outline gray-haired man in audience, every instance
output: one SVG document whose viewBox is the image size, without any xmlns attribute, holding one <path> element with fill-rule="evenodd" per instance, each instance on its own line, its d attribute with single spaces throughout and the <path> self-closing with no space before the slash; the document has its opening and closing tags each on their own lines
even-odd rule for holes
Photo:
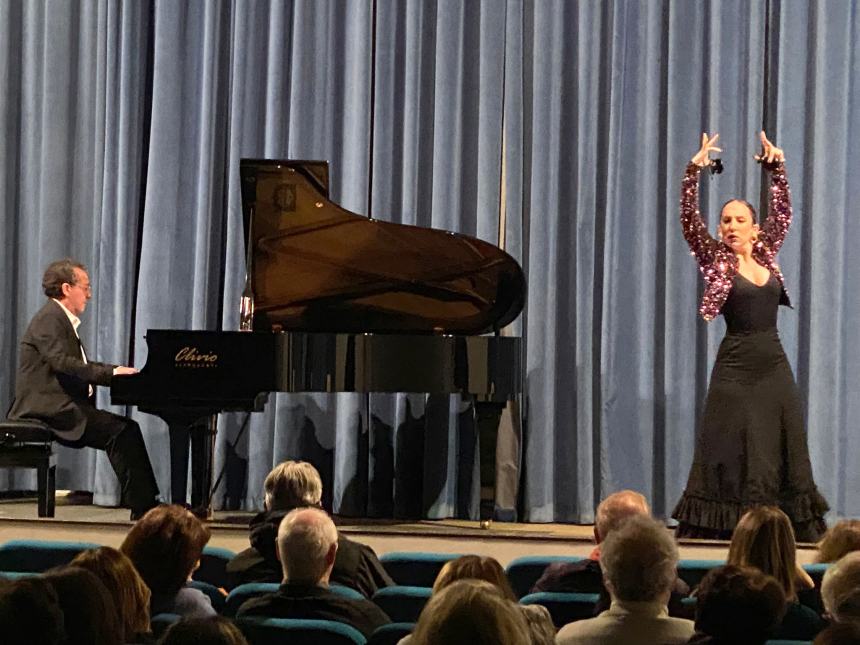
<svg viewBox="0 0 860 645">
<path fill-rule="evenodd" d="M 277 592 L 246 601 L 238 610 L 237 617 L 252 616 L 330 620 L 352 625 L 367 637 L 379 626 L 390 622 L 389 617 L 370 600 L 348 598 L 332 591 L 328 587 L 338 548 L 338 535 L 334 523 L 323 510 L 314 508 L 299 508 L 288 513 L 281 522 L 277 538 L 277 550 L 283 569 L 283 583 Z"/>
<path fill-rule="evenodd" d="M 678 549 L 672 537 L 662 524 L 644 515 L 628 518 L 619 528 L 613 530 L 602 543 L 601 556 L 604 583 L 611 597 L 611 607 L 594 618 L 568 624 L 559 631 L 556 642 L 563 645 L 576 643 L 588 645 L 609 644 L 623 644 L 631 645 L 661 643 L 665 644 L 686 643 L 694 631 L 693 621 L 668 616 L 667 604 L 676 576 Z"/>
<path fill-rule="evenodd" d="M 321 477 L 315 467 L 308 462 L 287 460 L 279 464 L 269 473 L 264 482 L 265 510 L 254 517 L 250 523 L 250 547 L 239 553 L 228 563 L 227 571 L 231 576 L 234 585 L 255 582 L 280 582 L 282 578 L 281 566 L 276 554 L 276 540 L 279 526 L 284 517 L 295 508 L 308 507 L 320 507 L 323 489 Z M 351 587 L 369 598 L 380 588 L 394 584 L 371 548 L 339 534 L 337 555 L 331 577 L 331 582 Z"/>
<path fill-rule="evenodd" d="M 603 583 L 603 576 L 601 568 L 601 547 L 604 540 L 627 520 L 633 517 L 650 517 L 651 513 L 647 500 L 642 494 L 632 490 L 622 490 L 609 495 L 599 505 L 596 512 L 594 530 L 595 547 L 588 558 L 574 562 L 560 562 L 549 564 L 530 592 L 563 592 L 596 593 L 602 595 L 596 606 L 596 614 L 609 607 L 609 597 Z M 681 599 L 690 593 L 689 586 L 677 577 L 673 584 L 672 595 L 670 599 L 670 613 L 674 615 L 683 614 Z"/>
</svg>

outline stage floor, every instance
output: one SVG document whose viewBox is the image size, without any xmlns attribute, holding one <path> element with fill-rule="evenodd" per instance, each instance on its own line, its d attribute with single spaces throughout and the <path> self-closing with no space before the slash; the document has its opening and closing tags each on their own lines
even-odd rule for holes
<svg viewBox="0 0 860 645">
<path fill-rule="evenodd" d="M 517 557 L 529 555 L 560 555 L 586 557 L 593 548 L 593 525 L 506 523 L 494 521 L 488 529 L 481 528 L 478 522 L 465 520 L 434 520 L 412 521 L 335 517 L 339 530 L 357 540 L 369 545 L 379 554 L 396 551 L 428 551 L 452 553 L 475 553 L 495 557 L 504 565 Z M 55 518 L 38 518 L 35 498 L 0 499 L 0 543 L 14 538 L 85 541 L 118 547 L 131 525 L 128 509 L 111 508 L 79 503 L 80 496 L 68 496 L 58 492 Z M 248 523 L 254 512 L 216 512 L 209 524 L 212 536 L 209 544 L 239 551 L 248 547 Z M 693 559 L 725 559 L 729 543 L 720 541 L 682 540 L 680 546 L 681 557 Z M 799 559 L 801 563 L 811 562 L 815 553 L 811 544 L 799 547 Z"/>
</svg>

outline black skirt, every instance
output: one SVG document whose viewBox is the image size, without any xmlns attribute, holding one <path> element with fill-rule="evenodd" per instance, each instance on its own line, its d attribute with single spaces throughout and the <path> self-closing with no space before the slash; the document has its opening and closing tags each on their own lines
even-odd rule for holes
<svg viewBox="0 0 860 645">
<path fill-rule="evenodd" d="M 729 332 L 722 341 L 712 373 L 700 432 L 686 489 L 672 514 L 680 523 L 676 533 L 678 537 L 728 539 L 741 516 L 751 507 L 762 505 L 778 506 L 791 518 L 797 541 L 817 542 L 826 528 L 823 517 L 829 507 L 817 489 L 813 479 L 799 394 L 790 366 L 775 327 L 763 331 Z"/>
</svg>

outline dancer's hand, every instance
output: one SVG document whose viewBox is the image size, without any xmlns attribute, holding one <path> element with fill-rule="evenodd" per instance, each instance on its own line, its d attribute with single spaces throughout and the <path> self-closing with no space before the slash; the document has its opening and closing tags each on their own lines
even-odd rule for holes
<svg viewBox="0 0 860 645">
<path fill-rule="evenodd" d="M 757 162 L 758 161 L 764 163 L 779 163 L 784 162 L 785 159 L 783 150 L 777 147 L 771 142 L 767 138 L 765 133 L 762 129 L 759 136 L 763 152 L 759 155 L 753 155 Z"/>
<path fill-rule="evenodd" d="M 702 133 L 701 146 L 700 150 L 695 154 L 691 160 L 694 164 L 700 167 L 705 167 L 711 165 L 712 161 L 709 156 L 711 152 L 720 152 L 723 150 L 714 145 L 719 137 L 719 133 L 715 133 L 710 139 L 706 133 Z"/>
</svg>

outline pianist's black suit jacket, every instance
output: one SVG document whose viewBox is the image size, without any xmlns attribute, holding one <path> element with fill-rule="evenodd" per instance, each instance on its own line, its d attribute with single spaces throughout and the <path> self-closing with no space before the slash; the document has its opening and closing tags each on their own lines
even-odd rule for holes
<svg viewBox="0 0 860 645">
<path fill-rule="evenodd" d="M 50 298 L 31 321 L 21 341 L 14 402 L 9 414 L 11 419 L 30 418 L 42 420 L 49 424 L 58 436 L 69 441 L 79 440 L 85 431 L 86 419 L 80 408 L 81 404 L 88 404 L 88 384 L 109 385 L 114 366 L 102 363 L 83 361 L 78 338 L 70 321 L 60 305 Z"/>
</svg>

